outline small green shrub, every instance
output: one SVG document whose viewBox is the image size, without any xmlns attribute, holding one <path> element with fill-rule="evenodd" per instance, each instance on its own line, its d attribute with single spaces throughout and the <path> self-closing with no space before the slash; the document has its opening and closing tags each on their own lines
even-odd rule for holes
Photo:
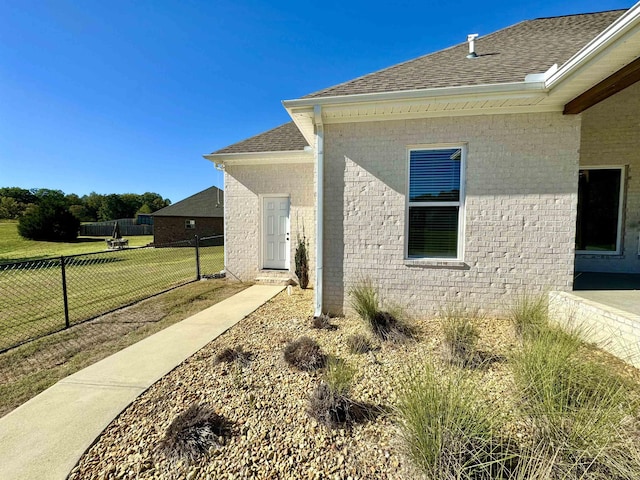
<svg viewBox="0 0 640 480">
<path fill-rule="evenodd" d="M 475 324 L 477 320 L 475 315 L 470 315 L 459 309 L 450 307 L 440 313 L 440 318 L 441 326 L 444 338 L 443 345 L 443 356 L 446 362 L 461 366 L 473 366 L 478 360 L 476 345 L 479 337 L 479 333 Z"/>
<path fill-rule="evenodd" d="M 28 239 L 42 241 L 60 241 L 69 242 L 75 240 L 78 234 L 80 223 L 78 219 L 72 215 L 70 211 L 64 206 L 48 200 L 42 200 L 39 205 L 30 205 L 19 219 L 17 229 L 21 237 Z"/>
<path fill-rule="evenodd" d="M 318 343 L 308 337 L 304 336 L 296 340 L 287 344 L 284 350 L 284 358 L 287 363 L 303 371 L 313 371 L 324 367 L 326 363 L 326 356 L 322 351 Z"/>
<path fill-rule="evenodd" d="M 303 237 L 298 237 L 298 243 L 295 254 L 295 273 L 298 278 L 301 289 L 306 289 L 308 287 L 309 279 L 308 254 L 307 251 L 308 247 L 308 243 L 303 233 Z"/>
<path fill-rule="evenodd" d="M 359 334 L 351 334 L 346 340 L 347 346 L 350 352 L 354 354 L 362 354 L 367 353 L 372 350 L 372 346 L 370 341 L 365 335 Z"/>
<path fill-rule="evenodd" d="M 507 478 L 514 467 L 514 457 L 508 442 L 502 442 L 497 433 L 499 428 L 495 413 L 479 400 L 480 394 L 475 384 L 465 379 L 459 372 L 449 376 L 438 375 L 430 364 L 425 364 L 421 369 L 406 376 L 399 385 L 397 414 L 409 459 L 430 479 L 476 479 Z"/>
<path fill-rule="evenodd" d="M 197 403 L 192 405 L 173 419 L 158 446 L 159 450 L 171 464 L 185 459 L 188 462 L 195 462 L 208 453 L 210 447 L 215 445 L 219 446 L 231 433 L 231 424 L 214 410 L 210 405 Z"/>
<path fill-rule="evenodd" d="M 523 337 L 529 335 L 534 335 L 549 324 L 547 298 L 545 295 L 534 295 L 525 293 L 516 298 L 515 302 L 509 309 L 509 317 L 519 337 Z"/>
</svg>

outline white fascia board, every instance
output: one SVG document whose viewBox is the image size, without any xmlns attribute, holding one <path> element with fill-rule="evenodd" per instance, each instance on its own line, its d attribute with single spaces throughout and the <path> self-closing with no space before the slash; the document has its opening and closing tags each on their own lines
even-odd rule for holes
<svg viewBox="0 0 640 480">
<path fill-rule="evenodd" d="M 311 148 L 307 150 L 265 152 L 230 153 L 216 154 L 208 154 L 202 156 L 218 165 L 262 165 L 285 164 L 314 163 L 314 154 Z"/>
<path fill-rule="evenodd" d="M 602 52 L 605 49 L 618 41 L 622 40 L 633 29 L 640 25 L 640 2 L 638 2 L 578 52 L 544 82 L 546 88 L 550 89 L 554 87 L 559 83 L 576 73 L 580 68 Z"/>
<path fill-rule="evenodd" d="M 330 105 L 376 103 L 403 100 L 423 100 L 444 97 L 454 97 L 462 99 L 466 97 L 472 99 L 481 96 L 492 96 L 497 95 L 501 96 L 518 93 L 528 93 L 545 91 L 545 82 L 524 82 L 518 82 L 465 86 L 447 87 L 413 90 L 359 94 L 287 100 L 282 102 L 286 109 L 290 110 L 301 107 L 312 107 L 316 105 Z"/>
</svg>

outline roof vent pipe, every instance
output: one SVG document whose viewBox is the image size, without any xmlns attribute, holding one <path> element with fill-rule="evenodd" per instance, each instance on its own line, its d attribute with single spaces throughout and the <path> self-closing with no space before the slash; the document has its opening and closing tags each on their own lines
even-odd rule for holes
<svg viewBox="0 0 640 480">
<path fill-rule="evenodd" d="M 478 57 L 477 53 L 475 51 L 475 39 L 480 35 L 476 34 L 470 34 L 467 36 L 467 40 L 469 47 L 469 54 L 465 57 L 468 58 L 474 58 Z"/>
</svg>

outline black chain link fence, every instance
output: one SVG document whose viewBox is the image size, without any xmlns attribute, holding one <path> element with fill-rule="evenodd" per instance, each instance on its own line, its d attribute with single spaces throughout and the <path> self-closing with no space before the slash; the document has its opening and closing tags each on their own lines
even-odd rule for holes
<svg viewBox="0 0 640 480">
<path fill-rule="evenodd" d="M 174 288 L 203 278 L 220 276 L 224 266 L 224 240 L 222 236 L 215 236 L 174 243 L 91 253 L 49 259 L 0 264 L 0 353 L 35 339 L 40 338 Z"/>
</svg>

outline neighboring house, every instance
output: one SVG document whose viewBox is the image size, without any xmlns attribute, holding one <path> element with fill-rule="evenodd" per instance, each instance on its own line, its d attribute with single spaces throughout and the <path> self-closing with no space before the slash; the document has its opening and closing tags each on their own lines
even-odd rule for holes
<svg viewBox="0 0 640 480">
<path fill-rule="evenodd" d="M 192 240 L 194 236 L 205 237 L 224 234 L 224 192 L 216 187 L 211 187 L 185 199 L 163 208 L 153 213 L 154 225 L 154 244 L 170 243 L 185 240 Z"/>
<path fill-rule="evenodd" d="M 629 9 L 525 21 L 491 34 L 283 103 L 293 122 L 204 156 L 224 168 L 226 199 L 226 269 L 246 281 L 280 272 L 293 276 L 296 239 L 304 231 L 310 244 L 317 312 L 341 313 L 349 305 L 348 288 L 367 277 L 379 286 L 384 298 L 404 304 L 416 313 L 432 313 L 448 303 L 461 299 L 466 306 L 497 312 L 505 309 L 516 293 L 572 290 L 574 271 L 639 272 L 640 187 L 640 3 Z"/>
</svg>

